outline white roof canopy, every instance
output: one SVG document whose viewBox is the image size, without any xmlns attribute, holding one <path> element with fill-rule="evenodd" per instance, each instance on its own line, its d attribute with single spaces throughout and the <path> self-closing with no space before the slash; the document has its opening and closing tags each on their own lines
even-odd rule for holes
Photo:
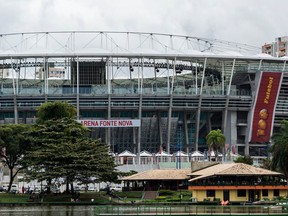
<svg viewBox="0 0 288 216">
<path fill-rule="evenodd" d="M 182 151 L 178 151 L 173 154 L 176 156 L 187 157 L 188 155 L 188 154 Z"/>
<path fill-rule="evenodd" d="M 158 152 L 155 156 L 157 157 L 161 156 L 172 157 L 173 155 L 166 153 L 168 152 L 163 151 L 162 152 Z"/>
<path fill-rule="evenodd" d="M 152 154 L 147 151 L 143 150 L 145 151 L 140 152 L 140 157 L 152 157 Z"/>
<path fill-rule="evenodd" d="M 136 157 L 136 154 L 134 154 L 127 150 L 124 151 L 117 156 L 121 157 Z"/>
<path fill-rule="evenodd" d="M 215 152 L 213 151 L 211 151 L 210 154 L 211 157 L 215 157 Z M 219 151 L 218 153 L 218 157 L 223 157 L 223 153 L 222 155 Z M 209 153 L 208 154 L 209 156 Z"/>
<path fill-rule="evenodd" d="M 190 155 L 193 157 L 204 157 L 204 153 L 203 155 L 200 151 L 195 151 Z"/>
</svg>

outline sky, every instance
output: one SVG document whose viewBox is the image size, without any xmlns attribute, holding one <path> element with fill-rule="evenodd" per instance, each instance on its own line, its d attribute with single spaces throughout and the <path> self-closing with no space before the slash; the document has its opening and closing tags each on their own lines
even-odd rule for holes
<svg viewBox="0 0 288 216">
<path fill-rule="evenodd" d="M 257 46 L 274 41 L 276 37 L 287 35 L 288 31 L 287 25 L 288 15 L 286 11 L 288 4 L 288 0 L 173 0 L 0 0 L 0 5 L 1 9 L 0 18 L 1 22 L 0 29 L 1 34 L 7 33 L 45 31 L 59 31 L 63 30 L 68 31 L 84 30 L 107 31 L 129 31 L 162 33 L 193 36 L 200 37 L 224 40 Z"/>
</svg>

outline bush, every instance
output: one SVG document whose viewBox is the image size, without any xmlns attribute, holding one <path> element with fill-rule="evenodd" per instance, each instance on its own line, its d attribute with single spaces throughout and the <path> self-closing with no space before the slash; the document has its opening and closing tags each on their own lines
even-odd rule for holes
<svg viewBox="0 0 288 216">
<path fill-rule="evenodd" d="M 159 196 L 154 199 L 158 200 L 165 200 L 166 198 L 166 196 Z"/>
<path fill-rule="evenodd" d="M 142 192 L 140 191 L 125 191 L 123 192 L 114 192 L 114 194 L 118 195 L 116 196 L 131 198 L 139 198 L 139 200 L 142 196 Z"/>
<path fill-rule="evenodd" d="M 181 200 L 181 198 L 171 198 L 166 200 L 168 201 L 166 202 L 180 202 Z"/>
<path fill-rule="evenodd" d="M 159 190 L 159 196 L 170 196 L 174 194 L 176 192 L 169 190 Z"/>
</svg>

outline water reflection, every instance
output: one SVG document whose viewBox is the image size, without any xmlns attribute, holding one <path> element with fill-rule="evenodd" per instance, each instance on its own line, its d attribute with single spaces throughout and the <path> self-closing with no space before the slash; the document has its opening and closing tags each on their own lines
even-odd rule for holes
<svg viewBox="0 0 288 216">
<path fill-rule="evenodd" d="M 0 209 L 0 215 L 3 216 L 94 216 L 94 210 L 95 206 L 21 206 L 13 207 L 1 206 Z"/>
</svg>

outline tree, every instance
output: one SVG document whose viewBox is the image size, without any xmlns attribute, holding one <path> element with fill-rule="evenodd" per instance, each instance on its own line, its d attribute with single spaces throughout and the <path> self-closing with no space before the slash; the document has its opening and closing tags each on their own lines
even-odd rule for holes
<svg viewBox="0 0 288 216">
<path fill-rule="evenodd" d="M 244 155 L 246 156 L 241 156 L 237 157 L 234 161 L 236 163 L 242 163 L 250 165 L 253 165 L 253 157 L 252 159 L 250 155 Z"/>
<path fill-rule="evenodd" d="M 53 120 L 57 119 L 66 118 L 72 119 L 76 117 L 77 112 L 75 108 L 70 104 L 66 102 L 47 102 L 43 104 L 37 109 L 37 115 L 36 113 L 37 119 L 37 124 L 41 124 L 48 120 Z"/>
<path fill-rule="evenodd" d="M 64 138 L 67 136 L 63 136 L 64 131 L 63 130 L 64 126 L 62 127 L 54 128 L 50 128 L 50 132 L 47 134 L 47 128 L 53 125 L 53 120 L 59 120 L 64 118 L 73 120 L 76 116 L 77 111 L 72 105 L 66 102 L 46 102 L 40 106 L 37 110 L 37 115 L 36 113 L 37 118 L 36 123 L 33 127 L 33 129 L 30 134 L 33 138 L 33 146 L 34 152 L 38 148 L 42 148 L 42 144 L 46 143 L 47 141 L 51 143 L 52 142 L 57 143 L 57 139 Z M 48 185 L 50 186 L 51 182 L 51 178 L 47 174 L 46 178 L 44 177 L 46 172 L 41 172 L 45 169 L 41 166 L 45 166 L 43 164 L 37 168 L 39 168 L 38 172 L 30 170 L 26 170 L 27 174 L 26 176 L 27 180 L 31 179 L 46 180 L 48 181 Z M 35 161 L 31 161 L 31 155 L 27 156 L 23 162 L 28 163 L 31 169 L 33 165 L 37 164 L 37 160 Z M 43 163 L 48 160 L 49 161 L 48 157 L 47 160 L 44 160 Z M 54 129 L 55 134 L 52 133 Z M 51 188 L 48 186 L 48 190 Z M 68 135 L 69 137 L 69 132 Z"/>
<path fill-rule="evenodd" d="M 25 158 L 29 158 L 30 164 L 30 168 L 28 172 L 31 177 L 36 177 L 41 180 L 48 179 L 65 178 L 67 185 L 67 192 L 69 192 L 68 184 L 71 184 L 71 189 L 73 192 L 73 182 L 76 180 L 85 184 L 92 177 L 100 180 L 108 175 L 112 175 L 115 170 L 114 158 L 109 155 L 109 150 L 108 145 L 102 143 L 98 140 L 94 140 L 86 137 L 81 137 L 75 136 L 69 139 L 68 135 L 62 134 L 65 138 L 60 140 L 54 141 L 50 139 L 43 140 L 42 146 L 31 151 Z M 49 127 L 46 131 L 46 135 L 51 134 L 51 136 L 56 135 L 53 131 L 49 131 Z M 72 124 L 65 124 L 70 128 Z M 54 121 L 54 125 L 59 124 Z M 61 132 L 57 134 L 61 137 Z"/>
<path fill-rule="evenodd" d="M 269 158 L 266 158 L 262 159 L 262 161 L 260 165 L 260 169 L 261 168 L 269 170 L 272 170 L 272 160 Z"/>
<path fill-rule="evenodd" d="M 288 120 L 287 122 L 286 120 L 281 122 L 281 124 L 280 131 L 276 133 L 272 136 L 272 139 L 273 143 L 270 149 L 272 156 L 272 163 L 271 165 L 273 170 L 276 170 L 282 172 L 285 176 L 288 181 Z"/>
<path fill-rule="evenodd" d="M 216 129 L 218 130 L 213 130 L 209 132 L 209 133 L 206 137 L 207 144 L 210 151 L 213 150 L 215 154 L 215 160 L 218 161 L 218 151 L 219 149 L 224 147 L 225 145 L 226 139 L 224 135 L 221 131 L 220 129 Z M 210 156 L 209 159 L 210 161 Z"/>
<path fill-rule="evenodd" d="M 64 173 L 62 165 L 64 165 L 71 162 L 67 156 L 64 151 L 70 152 L 73 148 L 72 144 L 77 143 L 77 139 L 84 137 L 87 131 L 81 124 L 72 119 L 66 118 L 55 120 L 47 120 L 41 124 L 35 124 L 32 128 L 29 134 L 31 138 L 31 150 L 26 153 L 24 158 L 22 162 L 23 165 L 29 167 L 26 171 L 26 180 L 38 179 L 40 181 L 47 180 L 49 187 L 51 183 L 51 180 L 57 178 L 64 177 L 63 173 Z M 66 175 L 67 183 L 71 177 Z M 58 157 L 58 161 L 54 158 L 59 156 L 61 160 Z"/>
<path fill-rule="evenodd" d="M 66 103 L 50 102 L 49 105 L 43 104 L 38 110 L 37 116 L 40 118 L 33 127 L 30 134 L 33 138 L 32 143 L 32 150 L 25 155 L 25 162 L 29 169 L 27 169 L 27 177 L 31 179 L 46 180 L 56 179 L 61 177 L 66 179 L 67 188 L 67 192 L 69 192 L 69 184 L 71 185 L 71 189 L 73 193 L 73 181 L 77 180 L 81 182 L 86 183 L 93 177 L 98 179 L 107 178 L 107 175 L 114 175 L 115 169 L 114 159 L 109 153 L 108 145 L 102 143 L 98 140 L 94 140 L 88 137 L 88 129 L 73 119 L 75 116 L 74 108 L 70 105 Z M 61 115 L 55 114 L 56 110 L 60 110 Z M 62 110 L 66 107 L 68 112 Z"/>
<path fill-rule="evenodd" d="M 30 147 L 30 141 L 28 135 L 27 137 L 27 133 L 30 128 L 28 125 L 20 124 L 10 124 L 6 125 L 1 125 L 0 128 L 0 146 L 2 146 L 1 160 L 4 165 L 8 167 L 9 171 L 9 175 L 10 177 L 8 189 L 8 193 L 11 189 L 12 184 L 16 176 L 21 170 L 25 168 L 24 166 L 21 166 L 21 161 L 23 157 L 23 156 Z"/>
</svg>

